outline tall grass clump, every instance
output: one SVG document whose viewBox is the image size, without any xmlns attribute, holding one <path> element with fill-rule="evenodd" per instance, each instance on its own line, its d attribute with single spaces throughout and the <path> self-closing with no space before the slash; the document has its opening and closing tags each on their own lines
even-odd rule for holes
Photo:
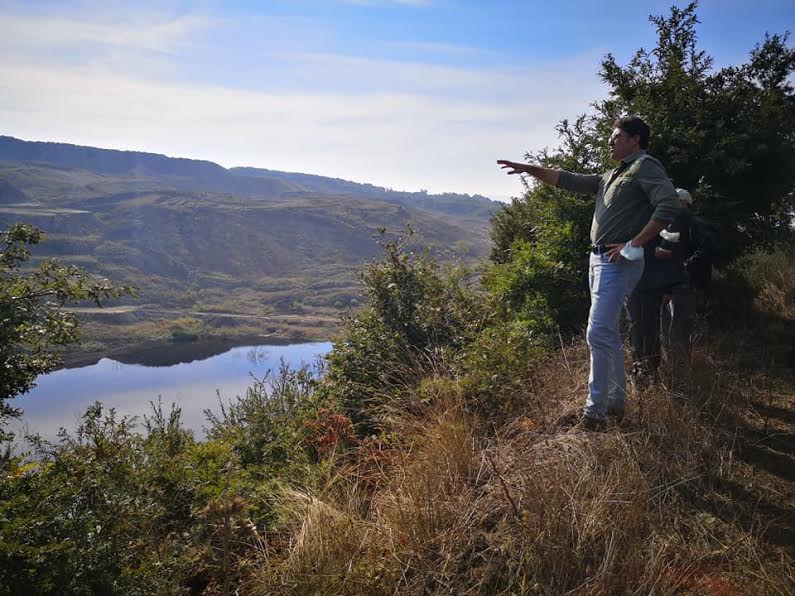
<svg viewBox="0 0 795 596">
<path fill-rule="evenodd" d="M 757 367 L 775 365 L 795 362 L 795 270 L 795 243 L 789 242 L 767 247 L 760 247 L 741 256 L 717 274 L 710 302 L 712 318 L 710 322 L 714 336 L 728 342 L 731 350 L 747 354 L 746 360 L 755 359 Z M 725 331 L 731 331 L 730 336 L 726 336 Z"/>
<path fill-rule="evenodd" d="M 699 336 L 692 373 L 674 385 L 664 382 L 643 390 L 630 388 L 625 419 L 601 433 L 585 432 L 566 422 L 581 410 L 588 382 L 588 350 L 581 338 L 556 337 L 557 349 L 543 349 L 527 335 L 528 326 L 488 307 L 489 296 L 473 297 L 480 301 L 476 328 L 460 326 L 463 319 L 441 317 L 454 328 L 433 337 L 462 337 L 460 342 L 411 341 L 383 319 L 426 309 L 420 301 L 409 310 L 378 308 L 365 309 L 365 319 L 349 318 L 342 336 L 342 360 L 331 359 L 332 379 L 322 389 L 331 398 L 340 388 L 361 390 L 366 399 L 340 402 L 347 408 L 364 405 L 369 427 L 328 458 L 329 474 L 313 487 L 286 487 L 277 500 L 279 515 L 265 561 L 252 584 L 262 593 L 317 594 L 575 594 L 782 593 L 791 585 L 791 553 L 771 542 L 769 528 L 776 518 L 760 519 L 751 487 L 745 442 L 748 420 L 763 397 L 762 372 L 748 375 L 742 360 L 721 351 L 727 344 L 710 336 Z M 416 262 L 395 253 L 378 267 L 399 269 L 364 279 L 401 296 L 400 283 L 416 284 Z M 780 263 L 756 274 L 761 288 L 789 291 L 778 273 L 787 265 L 775 255 L 755 258 Z M 366 331 L 392 328 L 402 350 L 379 352 L 384 335 L 369 338 Z M 413 295 L 443 310 L 436 293 Z M 353 362 L 360 363 L 370 377 L 353 377 Z M 779 314 L 786 301 L 774 300 L 767 308 Z M 358 332 L 365 343 L 345 342 Z M 393 294 L 370 293 L 373 301 Z M 670 370 L 663 380 L 682 376 Z"/>
<path fill-rule="evenodd" d="M 754 593 L 774 593 L 786 584 L 786 572 L 771 562 L 789 556 L 765 543 L 760 529 L 745 531 L 732 516 L 719 516 L 713 506 L 724 498 L 723 487 L 740 479 L 731 425 L 751 388 L 727 373 L 724 383 L 700 383 L 674 401 L 665 386 L 630 394 L 628 419 L 604 433 L 590 433 L 559 425 L 562 417 L 578 405 L 580 386 L 585 383 L 584 348 L 575 346 L 546 363 L 550 370 L 522 398 L 541 391 L 545 399 L 532 399 L 497 426 L 472 410 L 460 383 L 446 379 L 425 379 L 412 399 L 423 406 L 384 422 L 388 436 L 377 443 L 364 442 L 340 459 L 336 474 L 314 494 L 286 491 L 281 500 L 288 521 L 281 544 L 272 550 L 261 577 L 264 593 L 381 594 L 385 593 L 558 594 L 639 594 L 712 593 L 703 586 L 723 586 L 721 593 L 741 593 L 753 585 Z M 753 517 L 752 503 L 738 504 L 737 516 Z M 575 374 L 564 382 L 559 373 L 570 366 Z"/>
</svg>

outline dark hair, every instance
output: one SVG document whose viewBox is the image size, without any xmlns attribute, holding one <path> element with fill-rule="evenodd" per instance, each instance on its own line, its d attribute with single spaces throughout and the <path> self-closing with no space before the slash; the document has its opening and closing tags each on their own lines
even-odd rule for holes
<svg viewBox="0 0 795 596">
<path fill-rule="evenodd" d="M 614 127 L 618 128 L 625 132 L 631 136 L 639 136 L 640 140 L 639 144 L 642 149 L 647 149 L 649 145 L 650 133 L 650 128 L 640 117 L 634 116 L 626 116 L 615 120 Z"/>
</svg>

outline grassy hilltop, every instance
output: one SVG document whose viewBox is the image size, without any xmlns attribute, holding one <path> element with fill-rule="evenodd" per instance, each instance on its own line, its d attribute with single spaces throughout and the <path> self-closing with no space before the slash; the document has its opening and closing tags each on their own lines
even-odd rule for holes
<svg viewBox="0 0 795 596">
<path fill-rule="evenodd" d="M 390 245 L 385 257 L 364 271 L 365 308 L 345 322 L 322 379 L 305 370 L 278 370 L 209 418 L 207 440 L 199 442 L 180 423 L 180 412 L 157 403 L 139 426 L 96 405 L 84 414 L 81 425 L 56 445 L 39 444 L 37 463 L 7 460 L 0 486 L 0 586 L 15 594 L 89 591 L 95 593 L 315 594 L 460 593 L 487 594 L 784 594 L 793 590 L 795 491 L 792 411 L 795 379 L 785 360 L 795 320 L 795 257 L 785 250 L 748 257 L 720 277 L 720 288 L 734 288 L 733 300 L 721 305 L 696 343 L 693 374 L 687 381 L 665 364 L 662 384 L 645 390 L 630 389 L 627 419 L 598 434 L 571 428 L 565 420 L 581 408 L 587 383 L 588 351 L 579 337 L 550 352 L 509 321 L 501 321 L 458 275 Z"/>
</svg>

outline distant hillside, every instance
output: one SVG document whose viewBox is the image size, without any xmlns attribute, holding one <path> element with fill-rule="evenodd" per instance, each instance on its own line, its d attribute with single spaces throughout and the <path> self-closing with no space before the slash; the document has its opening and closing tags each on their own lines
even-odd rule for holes
<svg viewBox="0 0 795 596">
<path fill-rule="evenodd" d="M 321 193 L 348 194 L 363 197 L 380 199 L 447 213 L 463 215 L 488 216 L 496 211 L 498 204 L 484 196 L 452 193 L 432 194 L 425 192 L 411 192 L 397 191 L 369 184 L 363 184 L 341 179 L 298 173 L 292 173 L 256 168 L 230 168 L 231 173 L 243 176 L 277 179 L 297 185 L 310 192 Z"/>
<path fill-rule="evenodd" d="M 105 149 L 62 143 L 26 141 L 7 136 L 0 136 L 0 161 L 30 161 L 48 163 L 70 168 L 82 169 L 102 174 L 117 175 L 136 174 L 150 176 L 196 176 L 200 178 L 207 178 L 227 172 L 224 168 L 212 162 L 207 161 L 179 158 L 173 158 L 162 155 L 142 152 Z"/>
<path fill-rule="evenodd" d="M 289 193 L 349 195 L 397 203 L 443 213 L 486 219 L 499 208 L 499 204 L 479 195 L 444 194 L 430 195 L 424 192 L 404 192 L 394 191 L 368 184 L 362 184 L 344 180 L 306 174 L 282 172 L 255 168 L 234 168 L 227 170 L 214 162 L 170 157 L 150 153 L 104 149 L 62 143 L 25 141 L 7 136 L 0 136 L 0 161 L 43 163 L 64 168 L 78 169 L 106 176 L 156 179 L 167 188 L 183 190 L 219 192 L 268 199 L 279 198 Z"/>
<path fill-rule="evenodd" d="M 361 299 L 356 272 L 363 263 L 381 253 L 376 238 L 383 227 L 393 236 L 411 226 L 416 232 L 413 240 L 416 250 L 427 249 L 442 261 L 459 259 L 474 265 L 487 255 L 489 244 L 487 220 L 468 214 L 461 216 L 348 194 L 340 195 L 293 191 L 270 197 L 203 191 L 185 190 L 178 177 L 151 177 L 144 166 L 119 176 L 38 162 L 0 162 L 0 230 L 17 221 L 26 221 L 46 230 L 46 241 L 34 249 L 35 258 L 54 256 L 121 283 L 130 283 L 139 289 L 140 299 L 135 303 L 157 308 L 245 315 L 300 314 L 334 316 Z M 275 180 L 289 187 L 292 182 Z"/>
<path fill-rule="evenodd" d="M 169 188 L 193 191 L 204 191 L 223 192 L 266 198 L 275 198 L 286 192 L 304 190 L 299 187 L 274 178 L 249 178 L 232 175 L 228 170 L 213 162 L 170 157 L 148 153 L 94 148 L 61 143 L 23 141 L 12 137 L 0 136 L 0 161 L 40 163 L 65 168 L 83 170 L 101 175 L 152 179 Z"/>
</svg>

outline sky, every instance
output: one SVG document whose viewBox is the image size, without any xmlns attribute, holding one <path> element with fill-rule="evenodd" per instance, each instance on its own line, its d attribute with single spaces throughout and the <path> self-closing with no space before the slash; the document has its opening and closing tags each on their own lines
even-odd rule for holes
<svg viewBox="0 0 795 596">
<path fill-rule="evenodd" d="M 226 167 L 247 166 L 331 176 L 400 190 L 480 194 L 502 200 L 523 192 L 518 178 L 508 176 L 494 164 L 497 158 L 520 159 L 526 153 L 557 145 L 556 123 L 589 110 L 589 103 L 607 96 L 607 90 L 598 77 L 599 62 L 609 51 L 624 65 L 639 47 L 653 48 L 656 34 L 647 16 L 667 13 L 671 2 L 630 1 L 442 0 L 263 0 L 255 2 L 71 0 L 0 2 L 0 133 L 28 140 L 52 141 L 211 160 Z M 782 33 L 795 27 L 795 0 L 702 0 L 699 6 L 698 40 L 719 67 L 743 62 L 766 33 Z"/>
</svg>

